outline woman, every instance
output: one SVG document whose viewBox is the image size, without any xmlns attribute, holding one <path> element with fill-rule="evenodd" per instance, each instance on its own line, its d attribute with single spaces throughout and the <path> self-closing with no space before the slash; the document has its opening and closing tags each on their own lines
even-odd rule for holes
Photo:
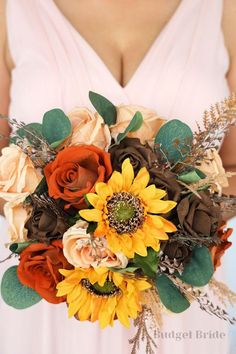
<svg viewBox="0 0 236 354">
<path fill-rule="evenodd" d="M 97 0 L 83 1 L 71 0 L 70 5 L 64 0 L 1 0 L 0 112 L 20 120 L 29 121 L 41 119 L 43 112 L 54 107 L 59 107 L 68 112 L 75 106 L 87 106 L 92 108 L 88 98 L 88 90 L 101 93 L 116 104 L 138 104 L 155 109 L 160 115 L 169 118 L 178 117 L 196 128 L 195 121 L 201 119 L 202 113 L 209 105 L 229 95 L 230 91 L 236 91 L 236 42 L 235 35 L 236 5 L 234 0 L 194 0 L 153 0 L 119 1 Z M 11 309 L 1 304 L 0 326 L 2 354 L 24 353 L 29 354 L 74 354 L 81 353 L 86 354 L 129 353 L 128 339 L 134 332 L 123 329 L 117 323 L 114 329 L 107 329 L 101 332 L 95 324 L 81 323 L 67 319 L 65 306 L 52 306 L 43 302 L 23 312 Z M 218 330 L 227 335 L 225 324 L 199 311 L 195 303 L 192 308 L 179 317 L 165 317 L 163 335 L 170 333 L 167 339 L 159 339 L 159 353 L 168 353 L 175 348 L 174 353 L 189 353 L 194 354 L 200 351 L 205 354 L 212 350 L 216 354 L 226 352 L 227 339 L 196 338 L 196 331 L 200 330 L 205 333 Z M 236 156 L 231 153 L 236 147 L 236 128 L 226 137 L 222 151 L 225 167 L 232 171 L 236 165 Z M 184 331 L 191 333 L 192 338 L 181 340 L 176 339 L 179 333 Z M 5 121 L 1 121 L 1 133 L 7 136 L 10 130 Z M 232 180 L 231 194 L 236 183 Z M 7 262 L 3 267 L 9 267 L 12 262 Z M 140 353 L 145 353 L 145 349 L 141 349 Z"/>
</svg>

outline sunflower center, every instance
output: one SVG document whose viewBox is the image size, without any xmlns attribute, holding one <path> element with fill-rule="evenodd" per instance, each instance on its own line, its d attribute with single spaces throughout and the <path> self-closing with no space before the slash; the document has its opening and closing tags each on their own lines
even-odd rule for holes
<svg viewBox="0 0 236 354">
<path fill-rule="evenodd" d="M 81 283 L 84 288 L 85 288 L 91 293 L 97 296 L 102 297 L 111 297 L 116 295 L 120 293 L 122 291 L 117 287 L 116 287 L 114 283 L 112 281 L 106 280 L 103 286 L 101 286 L 97 283 L 93 284 L 90 283 L 88 279 L 82 279 Z"/>
<path fill-rule="evenodd" d="M 141 202 L 139 198 L 136 197 L 130 193 L 126 192 L 121 192 L 119 193 L 114 193 L 111 199 L 107 203 L 108 216 L 109 226 L 115 229 L 118 234 L 128 233 L 136 231 L 144 222 L 144 209 Z"/>
</svg>

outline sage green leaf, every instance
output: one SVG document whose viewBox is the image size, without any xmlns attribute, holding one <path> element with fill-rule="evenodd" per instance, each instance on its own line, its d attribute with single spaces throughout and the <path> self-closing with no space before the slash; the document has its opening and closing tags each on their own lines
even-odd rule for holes
<svg viewBox="0 0 236 354">
<path fill-rule="evenodd" d="M 174 313 L 180 313 L 184 311 L 189 308 L 190 304 L 188 300 L 186 298 L 175 285 L 165 274 L 162 274 L 157 276 L 156 281 L 156 285 L 160 299 L 164 306 L 169 310 Z"/>
<path fill-rule="evenodd" d="M 105 123 L 109 126 L 113 125 L 116 123 L 117 117 L 117 112 L 116 108 L 108 99 L 101 95 L 92 91 L 89 91 L 89 98 L 94 107 L 97 111 L 102 117 Z"/>
<path fill-rule="evenodd" d="M 122 274 L 129 273 L 134 273 L 137 269 L 138 271 L 139 267 L 129 266 L 126 268 L 118 268 L 110 267 L 109 269 L 114 272 L 118 272 Z"/>
<path fill-rule="evenodd" d="M 44 176 L 36 188 L 35 191 L 36 194 L 41 195 L 48 191 L 48 187 L 47 182 L 45 176 Z"/>
<path fill-rule="evenodd" d="M 207 247 L 203 246 L 195 246 L 192 253 L 189 263 L 186 264 L 182 275 L 176 272 L 176 276 L 186 283 L 195 286 L 199 287 L 204 286 L 209 282 L 212 277 L 214 272 L 214 268 L 212 260 L 211 254 Z"/>
<path fill-rule="evenodd" d="M 138 110 L 133 117 L 129 124 L 123 133 L 118 134 L 117 138 L 117 142 L 116 143 L 118 144 L 126 137 L 128 133 L 137 131 L 138 130 L 141 128 L 143 122 L 143 118 L 141 113 Z"/>
<path fill-rule="evenodd" d="M 61 109 L 52 109 L 44 114 L 42 128 L 42 133 L 44 137 L 51 146 L 52 148 L 56 148 L 58 146 L 71 134 L 72 130 L 72 128 L 71 123 L 69 119 Z"/>
<path fill-rule="evenodd" d="M 19 129 L 15 132 L 13 137 L 10 138 L 10 143 L 14 143 L 17 141 L 17 136 L 21 137 L 21 138 L 25 138 L 26 137 L 30 143 L 34 141 L 38 138 L 42 138 L 42 124 L 38 123 L 30 123 Z M 14 135 L 18 135 L 16 136 Z"/>
<path fill-rule="evenodd" d="M 17 266 L 13 266 L 6 270 L 3 276 L 1 283 L 1 293 L 2 297 L 6 304 L 14 308 L 19 309 L 24 309 L 29 307 L 37 303 L 42 299 L 40 295 L 32 289 L 25 286 L 21 284 L 18 278 L 17 273 Z"/>
<path fill-rule="evenodd" d="M 151 278 L 155 278 L 156 276 L 158 264 L 158 254 L 156 251 L 149 247 L 147 250 L 147 256 L 143 257 L 137 254 L 135 254 L 133 261 L 134 266 L 138 267 L 138 268 L 142 269 L 143 273 L 149 277 Z"/>
<path fill-rule="evenodd" d="M 9 248 L 11 252 L 18 254 L 19 254 L 26 248 L 33 243 L 35 243 L 38 241 L 24 241 L 26 242 L 12 243 Z"/>
<path fill-rule="evenodd" d="M 189 153 L 190 152 L 193 139 L 193 134 L 189 126 L 177 119 L 173 119 L 163 125 L 159 130 L 155 138 L 155 147 L 156 151 L 161 153 L 162 157 L 170 162 L 175 163 L 184 160 Z"/>
<path fill-rule="evenodd" d="M 178 175 L 178 180 L 179 180 L 187 184 L 195 183 L 202 179 L 203 179 L 207 176 L 204 173 L 197 169 L 194 169 L 194 170 L 187 173 L 183 174 L 179 176 Z"/>
</svg>

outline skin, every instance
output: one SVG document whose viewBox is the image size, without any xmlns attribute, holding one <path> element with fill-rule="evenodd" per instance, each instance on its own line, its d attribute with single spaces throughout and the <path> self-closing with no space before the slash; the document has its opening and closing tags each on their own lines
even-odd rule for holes
<svg viewBox="0 0 236 354">
<path fill-rule="evenodd" d="M 159 35 L 163 28 L 173 15 L 180 4 L 181 0 L 118 0 L 120 1 L 111 0 L 70 0 L 70 7 L 67 0 L 54 0 L 55 4 L 68 20 L 80 33 L 102 59 L 116 80 L 123 86 L 127 84 L 131 78 L 156 37 Z M 14 67 L 14 63 L 11 57 L 8 46 L 6 33 L 5 12 L 5 0 L 0 0 L 0 112 L 4 115 L 8 115 L 9 100 L 9 92 L 11 81 L 11 71 Z M 229 53 L 230 59 L 230 68 L 227 74 L 227 78 L 229 85 L 231 91 L 236 92 L 236 0 L 224 0 L 224 8 L 222 20 L 222 27 L 225 39 L 225 43 Z M 233 127 L 226 137 L 221 150 L 221 156 L 226 170 L 236 171 L 236 154 L 231 153 L 236 150 L 236 127 Z M 1 120 L 0 125 L 0 133 L 7 137 L 10 131 L 6 121 Z M 236 177 L 230 179 L 230 187 L 226 191 L 227 193 L 236 194 Z M 7 145 L 8 140 L 5 138 L 0 141 L 0 148 Z"/>
</svg>

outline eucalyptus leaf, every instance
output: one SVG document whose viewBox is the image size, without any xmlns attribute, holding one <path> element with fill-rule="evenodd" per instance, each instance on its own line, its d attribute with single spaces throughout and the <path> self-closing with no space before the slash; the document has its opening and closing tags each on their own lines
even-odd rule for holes
<svg viewBox="0 0 236 354">
<path fill-rule="evenodd" d="M 118 272 L 122 274 L 129 273 L 134 273 L 137 269 L 138 271 L 139 267 L 131 266 L 126 267 L 128 268 L 113 268 L 115 267 L 108 268 L 114 272 Z"/>
<path fill-rule="evenodd" d="M 71 123 L 69 119 L 61 109 L 56 108 L 49 111 L 44 114 L 42 128 L 42 133 L 44 137 L 51 146 L 52 148 L 56 148 L 58 146 L 71 134 L 72 128 Z"/>
<path fill-rule="evenodd" d="M 89 91 L 89 98 L 94 107 L 104 120 L 105 124 L 109 126 L 113 125 L 116 123 L 117 117 L 117 111 L 115 106 L 108 99 L 101 95 L 92 91 Z"/>
<path fill-rule="evenodd" d="M 176 163 L 176 162 L 184 160 L 190 152 L 193 139 L 193 134 L 189 126 L 177 119 L 173 119 L 164 124 L 159 130 L 155 138 L 155 147 L 156 151 L 160 153 L 164 159 L 172 163 Z"/>
<path fill-rule="evenodd" d="M 118 144 L 126 137 L 128 133 L 137 131 L 138 130 L 141 128 L 143 122 L 143 118 L 141 113 L 138 110 L 133 117 L 129 124 L 123 133 L 118 134 L 117 138 L 117 142 L 116 143 Z"/>
<path fill-rule="evenodd" d="M 133 261 L 134 266 L 138 267 L 138 268 L 142 269 L 143 273 L 149 277 L 151 278 L 155 278 L 156 276 L 158 264 L 158 254 L 156 251 L 149 247 L 147 250 L 148 253 L 147 256 L 143 257 L 137 254 L 135 254 Z"/>
<path fill-rule="evenodd" d="M 25 286 L 21 284 L 18 278 L 17 273 L 17 266 L 13 266 L 6 270 L 3 276 L 1 283 L 1 293 L 2 297 L 6 304 L 14 308 L 19 309 L 24 309 L 30 307 L 38 302 L 42 299 L 40 295 L 32 289 Z"/>
<path fill-rule="evenodd" d="M 190 304 L 188 300 L 186 298 L 175 285 L 165 274 L 161 274 L 157 276 L 156 281 L 156 285 L 160 299 L 164 306 L 169 310 L 174 313 L 180 313 L 184 311 L 189 308 Z"/>
<path fill-rule="evenodd" d="M 36 137 L 42 138 L 42 124 L 38 123 L 30 123 L 19 129 L 15 132 L 13 137 L 10 138 L 10 143 L 16 143 L 17 139 L 17 135 L 18 136 L 22 138 L 27 138 L 30 143 L 35 140 L 35 136 Z"/>
<path fill-rule="evenodd" d="M 186 264 L 182 275 L 176 272 L 176 276 L 186 283 L 198 287 L 205 286 L 209 282 L 212 277 L 214 272 L 214 268 L 212 260 L 211 254 L 207 247 L 203 246 L 195 246 L 192 253 L 189 263 Z"/>
<path fill-rule="evenodd" d="M 37 242 L 35 241 L 26 241 L 24 242 L 12 243 L 9 248 L 11 252 L 18 254 L 19 254 L 26 248 L 33 243 Z"/>
<path fill-rule="evenodd" d="M 183 174 L 179 176 L 178 175 L 178 180 L 179 180 L 187 184 L 195 183 L 202 179 L 203 179 L 207 176 L 204 173 L 197 169 L 194 169 L 194 170 Z"/>
</svg>

